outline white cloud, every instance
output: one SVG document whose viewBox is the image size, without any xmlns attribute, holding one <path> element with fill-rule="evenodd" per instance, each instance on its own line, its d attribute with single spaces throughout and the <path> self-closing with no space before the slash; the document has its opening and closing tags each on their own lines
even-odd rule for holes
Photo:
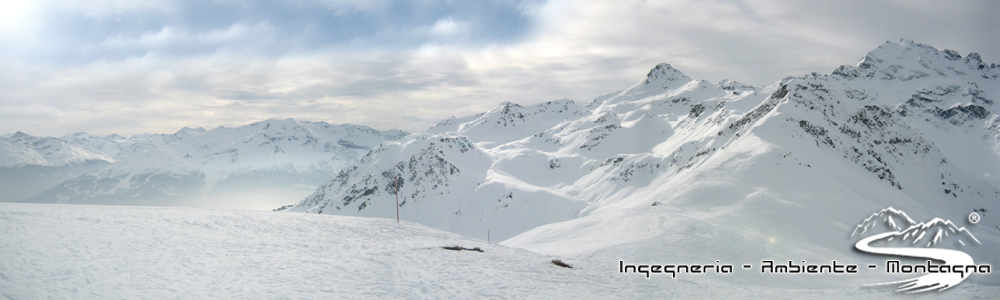
<svg viewBox="0 0 1000 300">
<path fill-rule="evenodd" d="M 432 35 L 448 37 L 458 35 L 464 34 L 468 33 L 468 28 L 470 24 L 463 22 L 457 21 L 450 17 L 449 18 L 441 19 L 436 22 L 429 30 Z"/>
<path fill-rule="evenodd" d="M 164 27 L 156 32 L 148 32 L 135 37 L 130 37 L 119 35 L 113 36 L 101 42 L 100 47 L 107 51 L 130 49 L 155 52 L 159 50 L 167 51 L 189 49 L 208 49 L 215 51 L 222 49 L 234 50 L 255 47 L 259 48 L 273 42 L 279 33 L 268 21 L 254 24 L 235 23 L 226 28 L 201 32 L 191 32 L 171 26 Z"/>
</svg>

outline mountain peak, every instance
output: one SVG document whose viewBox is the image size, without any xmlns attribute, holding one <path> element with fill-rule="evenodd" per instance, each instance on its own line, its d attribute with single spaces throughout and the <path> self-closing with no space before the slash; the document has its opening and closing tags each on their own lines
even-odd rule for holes
<svg viewBox="0 0 1000 300">
<path fill-rule="evenodd" d="M 932 46 L 905 39 L 901 39 L 897 42 L 887 41 L 875 49 L 867 53 L 866 57 L 862 59 L 863 63 L 866 59 L 877 58 L 881 60 L 900 60 L 907 57 L 911 57 L 923 55 L 938 56 L 945 57 L 944 53 Z M 952 53 L 952 50 L 945 50 L 945 52 Z"/>
<path fill-rule="evenodd" d="M 732 92 L 733 91 L 751 91 L 757 89 L 754 86 L 733 80 L 728 79 L 724 79 L 717 84 L 718 87 L 724 90 Z"/>
<path fill-rule="evenodd" d="M 674 68 L 669 64 L 661 63 L 650 70 L 644 83 L 646 85 L 651 85 L 659 83 L 674 82 L 679 81 L 686 82 L 692 79 L 680 71 Z"/>
<path fill-rule="evenodd" d="M 292 118 L 288 118 L 283 120 L 279 119 L 269 119 L 252 123 L 250 126 L 265 126 L 266 129 L 273 125 L 276 126 L 290 126 L 294 127 L 302 124 Z"/>
<path fill-rule="evenodd" d="M 965 64 L 966 64 L 970 67 L 979 70 L 984 70 L 987 66 L 982 60 L 978 53 L 972 52 L 967 55 L 964 60 Z"/>
<path fill-rule="evenodd" d="M 178 133 L 183 133 L 200 132 L 204 132 L 206 131 L 203 127 L 193 128 L 188 127 L 184 127 L 177 132 Z"/>
<path fill-rule="evenodd" d="M 831 74 L 848 79 L 863 78 L 887 80 L 897 80 L 906 81 L 928 77 L 964 76 L 971 72 L 982 72 L 982 78 L 995 78 L 999 76 L 995 65 L 989 66 L 983 63 L 979 55 L 975 53 L 971 53 L 963 60 L 961 55 L 956 51 L 947 49 L 943 50 L 924 44 L 905 39 L 901 39 L 897 42 L 888 41 L 868 53 L 853 66 L 841 66 Z"/>
</svg>

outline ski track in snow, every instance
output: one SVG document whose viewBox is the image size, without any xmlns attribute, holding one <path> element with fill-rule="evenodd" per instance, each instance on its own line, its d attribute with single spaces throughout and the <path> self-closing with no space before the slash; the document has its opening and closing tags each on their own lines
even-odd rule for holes
<svg viewBox="0 0 1000 300">
<path fill-rule="evenodd" d="M 552 266 L 550 256 L 471 239 L 417 224 L 386 219 L 267 212 L 138 207 L 91 206 L 2 203 L 0 211 L 0 295 L 8 299 L 67 298 L 78 299 L 296 299 L 301 298 L 438 299 L 498 298 L 502 299 L 637 298 L 893 298 L 890 290 L 866 289 L 798 290 L 707 283 L 604 272 L 608 268 L 585 261 L 568 261 L 575 269 Z M 974 295 L 1000 295 L 999 288 L 965 283 L 946 294 L 966 299 Z M 485 252 L 443 250 L 440 246 L 481 247 Z"/>
</svg>

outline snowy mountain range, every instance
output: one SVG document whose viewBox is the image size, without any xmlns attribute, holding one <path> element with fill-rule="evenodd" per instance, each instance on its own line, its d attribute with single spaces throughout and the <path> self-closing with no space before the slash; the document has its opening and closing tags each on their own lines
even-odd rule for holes
<svg viewBox="0 0 1000 300">
<path fill-rule="evenodd" d="M 113 163 L 114 159 L 103 153 L 89 150 L 85 147 L 64 139 L 49 137 L 36 137 L 20 132 L 0 136 L 0 202 L 18 201 L 37 194 L 60 183 Z"/>
<path fill-rule="evenodd" d="M 394 218 L 398 194 L 400 218 L 473 237 L 503 240 L 503 244 L 567 258 L 643 262 L 732 260 L 750 262 L 774 257 L 795 260 L 866 259 L 851 252 L 848 237 L 859 217 L 891 205 L 918 214 L 960 220 L 976 207 L 997 205 L 1000 194 L 1000 110 L 995 101 L 1000 95 L 1000 66 L 984 63 L 977 53 L 960 54 L 907 40 L 881 44 L 852 66 L 841 66 L 829 74 L 811 73 L 759 88 L 727 79 L 717 84 L 690 78 L 667 63 L 658 65 L 635 85 L 584 104 L 563 100 L 527 106 L 507 102 L 479 115 L 448 119 L 427 130 L 379 146 L 289 210 L 302 212 Z M 752 276 L 736 280 L 803 287 L 824 284 L 819 280 L 794 278 L 780 282 Z M 1000 236 L 993 228 L 997 220 L 983 220 L 977 233 L 983 244 L 996 245 Z M 966 251 L 980 261 L 1000 264 L 1000 257 L 993 247 L 971 247 Z"/>
<path fill-rule="evenodd" d="M 399 130 L 379 131 L 364 126 L 346 125 L 333 125 L 323 122 L 302 122 L 288 119 L 263 121 L 236 128 L 220 127 L 212 130 L 185 128 L 173 134 L 140 134 L 127 138 L 116 135 L 100 136 L 78 133 L 60 138 L 31 136 L 21 132 L 0 136 L 0 167 L 3 171 L 0 180 L 0 194 L 5 195 L 3 201 L 61 203 L 181 206 L 268 209 L 293 199 L 302 197 L 344 168 L 351 165 L 373 147 L 387 140 L 396 140 L 408 134 Z M 35 186 L 25 187 L 20 183 L 31 183 Z"/>
</svg>

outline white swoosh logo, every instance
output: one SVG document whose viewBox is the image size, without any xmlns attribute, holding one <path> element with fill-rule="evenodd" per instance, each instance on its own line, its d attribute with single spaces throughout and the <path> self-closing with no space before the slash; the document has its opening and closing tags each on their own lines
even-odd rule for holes
<svg viewBox="0 0 1000 300">
<path fill-rule="evenodd" d="M 877 254 L 921 258 L 943 261 L 945 265 L 974 265 L 973 259 L 964 252 L 954 250 L 930 248 L 907 248 L 885 247 L 870 247 L 870 243 L 883 238 L 900 234 L 899 232 L 888 232 L 871 236 L 861 240 L 855 244 L 855 248 L 864 252 Z M 895 291 L 900 292 L 916 293 L 935 290 L 942 291 L 954 286 L 965 280 L 968 276 L 963 276 L 958 273 L 931 273 L 916 278 L 884 283 L 868 284 L 864 286 L 875 286 L 895 284 L 902 285 Z"/>
</svg>

